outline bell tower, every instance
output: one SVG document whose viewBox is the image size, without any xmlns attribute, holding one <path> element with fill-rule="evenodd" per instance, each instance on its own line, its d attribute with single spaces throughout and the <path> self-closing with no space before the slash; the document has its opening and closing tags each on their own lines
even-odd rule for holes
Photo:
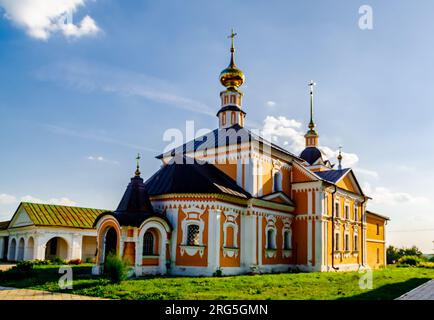
<svg viewBox="0 0 434 320">
<path fill-rule="evenodd" d="M 231 38 L 231 58 L 229 66 L 220 73 L 220 82 L 227 89 L 220 93 L 221 103 L 221 107 L 217 114 L 219 121 L 219 128 L 228 128 L 235 125 L 244 126 L 244 119 L 246 114 L 242 109 L 242 100 L 243 94 L 238 88 L 244 83 L 245 79 L 244 73 L 235 65 L 234 58 L 234 54 L 235 50 L 234 45 L 234 39 L 237 34 L 232 31 L 228 38 Z"/>
<path fill-rule="evenodd" d="M 311 80 L 309 84 L 310 90 L 310 121 L 308 127 L 309 129 L 305 135 L 306 143 L 306 148 L 309 147 L 317 147 L 318 145 L 318 140 L 319 136 L 315 129 L 315 124 L 313 121 L 313 87 L 317 84 L 312 81 Z"/>
</svg>

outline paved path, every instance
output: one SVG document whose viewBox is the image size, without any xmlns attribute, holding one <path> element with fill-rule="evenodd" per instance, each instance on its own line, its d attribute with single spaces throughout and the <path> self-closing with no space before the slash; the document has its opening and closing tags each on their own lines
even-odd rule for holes
<svg viewBox="0 0 434 320">
<path fill-rule="evenodd" d="M 55 293 L 46 291 L 25 289 L 21 289 L 6 287 L 0 287 L 0 300 L 100 300 L 102 299 L 92 297 L 61 293 Z"/>
<path fill-rule="evenodd" d="M 427 282 L 412 290 L 397 298 L 396 300 L 434 300 L 434 279 L 427 281 Z"/>
</svg>

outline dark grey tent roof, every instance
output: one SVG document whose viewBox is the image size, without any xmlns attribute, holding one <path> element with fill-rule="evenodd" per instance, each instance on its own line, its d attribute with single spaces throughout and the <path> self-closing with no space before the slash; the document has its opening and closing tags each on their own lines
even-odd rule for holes
<svg viewBox="0 0 434 320">
<path fill-rule="evenodd" d="M 182 157 L 181 158 L 175 157 L 170 163 L 163 166 L 149 179 L 145 182 L 149 195 L 157 195 L 175 193 L 192 193 L 225 194 L 245 198 L 249 198 L 252 196 L 242 188 L 230 177 L 213 165 L 205 162 L 199 163 L 192 158 Z"/>
</svg>

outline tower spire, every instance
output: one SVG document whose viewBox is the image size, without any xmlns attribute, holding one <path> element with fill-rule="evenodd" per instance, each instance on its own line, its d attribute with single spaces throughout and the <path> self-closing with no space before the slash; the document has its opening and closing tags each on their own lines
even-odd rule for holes
<svg viewBox="0 0 434 320">
<path fill-rule="evenodd" d="M 219 121 L 219 128 L 228 128 L 237 125 L 243 128 L 245 113 L 242 109 L 242 98 L 243 94 L 238 88 L 243 85 L 245 78 L 244 74 L 235 64 L 234 51 L 235 53 L 234 39 L 237 34 L 232 28 L 230 35 L 226 37 L 231 39 L 231 45 L 230 50 L 231 56 L 229 66 L 222 71 L 219 78 L 221 84 L 225 87 L 224 91 L 220 92 L 221 107 L 217 114 Z"/>
<path fill-rule="evenodd" d="M 318 137 L 319 137 L 316 131 L 315 130 L 315 126 L 316 126 L 313 120 L 313 87 L 317 84 L 312 80 L 311 80 L 308 85 L 310 89 L 310 120 L 308 126 L 309 129 L 305 135 L 306 143 L 306 147 L 317 147 L 318 143 Z"/>
<path fill-rule="evenodd" d="M 140 164 L 139 162 L 141 158 L 140 153 L 138 153 L 136 158 L 137 164 L 135 174 L 136 177 L 139 177 L 141 175 L 140 168 Z"/>
<path fill-rule="evenodd" d="M 233 27 L 231 30 L 231 34 L 227 37 L 230 38 L 231 38 L 231 49 L 230 47 L 231 57 L 230 66 L 234 67 L 235 66 L 234 57 L 235 48 L 234 45 L 234 39 L 236 35 L 237 37 L 237 33 L 235 33 Z"/>
<path fill-rule="evenodd" d="M 338 169 L 341 170 L 342 170 L 342 158 L 343 160 L 342 151 L 342 146 L 339 146 L 339 152 L 337 157 L 338 163 Z"/>
<path fill-rule="evenodd" d="M 310 130 L 313 130 L 315 127 L 315 125 L 313 121 L 313 87 L 317 84 L 311 80 L 308 85 L 309 85 L 310 89 L 310 119 L 309 126 L 308 126 Z"/>
</svg>

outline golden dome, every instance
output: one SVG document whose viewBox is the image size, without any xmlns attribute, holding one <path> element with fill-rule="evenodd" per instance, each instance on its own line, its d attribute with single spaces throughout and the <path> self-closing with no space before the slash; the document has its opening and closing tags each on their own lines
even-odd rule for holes
<svg viewBox="0 0 434 320">
<path fill-rule="evenodd" d="M 229 37 L 232 38 L 232 45 L 230 50 L 231 52 L 231 60 L 229 66 L 220 73 L 220 81 L 223 86 L 228 87 L 239 87 L 244 83 L 245 79 L 244 73 L 239 69 L 237 67 L 235 64 L 234 59 L 234 38 L 236 34 L 233 31 Z"/>
<path fill-rule="evenodd" d="M 244 83 L 245 79 L 244 73 L 239 69 L 236 66 L 233 62 L 232 58 L 229 66 L 220 73 L 220 81 L 223 86 L 228 87 L 239 87 Z"/>
</svg>

